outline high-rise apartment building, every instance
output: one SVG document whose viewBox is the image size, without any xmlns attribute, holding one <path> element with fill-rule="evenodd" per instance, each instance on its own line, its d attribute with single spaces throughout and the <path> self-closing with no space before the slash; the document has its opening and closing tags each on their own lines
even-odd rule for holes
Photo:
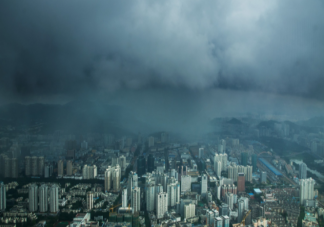
<svg viewBox="0 0 324 227">
<path fill-rule="evenodd" d="M 126 157 L 123 155 L 122 155 L 117 159 L 119 159 L 118 162 L 119 166 L 120 164 L 121 171 L 125 171 L 126 169 Z"/>
<path fill-rule="evenodd" d="M 207 187 L 208 179 L 206 174 L 203 174 L 201 178 L 201 194 L 202 196 L 206 196 L 207 191 Z"/>
<path fill-rule="evenodd" d="M 315 180 L 311 179 L 313 178 L 309 178 L 307 179 L 301 179 L 300 182 L 300 204 L 303 205 L 304 205 L 305 200 L 310 200 L 314 199 L 314 190 Z"/>
<path fill-rule="evenodd" d="M 268 172 L 262 171 L 260 175 L 260 183 L 264 183 L 262 184 L 267 183 L 267 173 Z"/>
<path fill-rule="evenodd" d="M 33 176 L 37 176 L 38 174 L 38 157 L 34 156 L 32 157 L 31 158 L 31 175 Z"/>
<path fill-rule="evenodd" d="M 238 175 L 237 188 L 238 192 L 245 192 L 245 177 L 244 173 L 238 173 Z"/>
<path fill-rule="evenodd" d="M 86 165 L 84 165 L 82 171 L 83 180 L 84 179 L 89 179 L 89 173 L 88 166 Z"/>
<path fill-rule="evenodd" d="M 112 170 L 111 166 L 108 166 L 108 167 L 105 172 L 105 177 L 104 181 L 105 189 L 106 192 L 111 190 L 112 182 Z"/>
<path fill-rule="evenodd" d="M 245 209 L 245 204 L 243 199 L 239 199 L 238 202 L 238 223 L 239 223 L 241 222 L 243 218 L 243 214 Z"/>
<path fill-rule="evenodd" d="M 33 212 L 37 211 L 38 207 L 38 186 L 35 184 L 31 184 L 29 187 L 29 211 L 32 212 Z"/>
<path fill-rule="evenodd" d="M 195 204 L 191 203 L 190 204 L 184 205 L 184 218 L 187 219 L 195 216 Z"/>
<path fill-rule="evenodd" d="M 6 188 L 3 182 L 0 182 L 0 210 L 2 210 L 2 211 L 6 209 Z"/>
<path fill-rule="evenodd" d="M 40 176 L 43 176 L 44 174 L 44 169 L 45 163 L 44 158 L 45 157 L 42 156 L 38 157 L 37 164 L 38 174 L 36 175 Z"/>
<path fill-rule="evenodd" d="M 307 177 L 307 165 L 303 162 L 299 164 L 299 179 L 306 179 Z"/>
<path fill-rule="evenodd" d="M 87 201 L 87 209 L 89 210 L 93 209 L 93 194 L 90 190 L 88 193 L 87 191 L 86 203 Z"/>
<path fill-rule="evenodd" d="M 68 160 L 67 163 L 67 175 L 70 176 L 73 174 L 73 164 L 72 160 Z"/>
<path fill-rule="evenodd" d="M 137 176 L 136 172 L 130 171 L 128 177 L 128 185 L 127 187 L 128 197 L 131 198 L 131 191 L 133 187 L 138 187 L 138 174 Z"/>
<path fill-rule="evenodd" d="M 179 201 L 180 203 L 180 184 L 176 182 L 172 183 L 169 183 L 167 186 L 168 201 L 168 205 L 172 207 L 176 205 Z"/>
<path fill-rule="evenodd" d="M 199 159 L 202 159 L 204 155 L 204 148 L 200 147 L 202 148 L 199 148 L 199 156 L 198 154 Z"/>
<path fill-rule="evenodd" d="M 61 176 L 62 178 L 63 174 L 63 168 L 64 170 L 63 164 L 63 160 L 59 160 L 58 163 L 58 176 Z"/>
<path fill-rule="evenodd" d="M 146 186 L 146 190 L 145 194 L 146 198 L 145 197 L 146 201 L 146 210 L 149 212 L 153 211 L 155 208 L 155 184 L 153 183 L 148 183 Z"/>
<path fill-rule="evenodd" d="M 31 174 L 31 157 L 29 156 L 25 156 L 25 174 L 26 176 L 30 176 Z"/>
<path fill-rule="evenodd" d="M 168 196 L 166 192 L 159 192 L 161 193 L 157 194 L 156 205 L 156 215 L 157 219 L 159 219 L 163 218 L 165 213 L 167 212 L 168 208 Z"/>
<path fill-rule="evenodd" d="M 191 191 L 191 176 L 189 175 L 182 175 L 181 178 L 181 190 L 182 192 Z"/>
<path fill-rule="evenodd" d="M 46 184 L 44 184 L 39 187 L 39 212 L 40 212 L 44 213 L 48 211 L 48 188 Z"/>
<path fill-rule="evenodd" d="M 53 213 L 57 213 L 59 209 L 58 198 L 58 193 L 59 187 L 55 184 L 51 186 L 50 191 L 50 212 Z"/>
<path fill-rule="evenodd" d="M 214 162 L 214 170 L 216 174 L 216 176 L 220 178 L 221 177 L 222 165 L 221 161 L 216 161 L 218 162 Z"/>
<path fill-rule="evenodd" d="M 227 192 L 225 196 L 226 198 L 226 202 L 231 210 L 233 210 L 234 200 L 234 194 L 229 192 Z"/>
<path fill-rule="evenodd" d="M 115 165 L 117 166 L 113 169 L 112 173 L 113 185 L 113 190 L 115 191 L 119 191 L 120 187 L 121 173 L 119 165 Z"/>
<path fill-rule="evenodd" d="M 123 189 L 122 192 L 122 208 L 126 208 L 127 206 L 127 199 L 128 201 L 127 196 L 127 189 Z"/>
<path fill-rule="evenodd" d="M 140 188 L 138 187 L 133 187 L 131 191 L 131 205 L 133 213 L 141 211 L 140 210 Z"/>
</svg>

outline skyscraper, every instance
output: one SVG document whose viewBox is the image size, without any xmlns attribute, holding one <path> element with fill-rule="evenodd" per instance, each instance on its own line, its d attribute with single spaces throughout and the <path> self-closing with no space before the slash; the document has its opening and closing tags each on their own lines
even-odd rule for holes
<svg viewBox="0 0 324 227">
<path fill-rule="evenodd" d="M 206 195 L 207 191 L 207 185 L 208 179 L 206 174 L 203 174 L 201 178 L 201 195 L 204 196 Z"/>
<path fill-rule="evenodd" d="M 128 197 L 131 198 L 131 191 L 133 187 L 138 187 L 138 174 L 137 176 L 136 172 L 130 171 L 128 177 L 128 185 L 127 187 Z"/>
<path fill-rule="evenodd" d="M 38 157 L 34 156 L 31 158 L 31 175 L 33 176 L 37 176 L 38 174 Z"/>
<path fill-rule="evenodd" d="M 181 191 L 183 192 L 187 191 L 191 191 L 191 176 L 189 175 L 182 175 L 181 178 Z"/>
<path fill-rule="evenodd" d="M 36 175 L 43 176 L 44 174 L 44 167 L 45 163 L 44 158 L 45 157 L 41 156 L 39 157 L 38 158 L 38 162 L 37 160 L 38 164 L 37 162 L 38 170 L 38 174 Z"/>
<path fill-rule="evenodd" d="M 86 165 L 84 165 L 82 171 L 83 180 L 84 179 L 89 179 L 89 173 L 88 166 Z"/>
<path fill-rule="evenodd" d="M 167 213 L 168 207 L 168 196 L 166 192 L 162 192 L 157 195 L 156 208 L 156 215 L 157 219 L 159 219 L 163 218 L 164 215 L 166 211 Z"/>
<path fill-rule="evenodd" d="M 118 191 L 120 188 L 120 178 L 121 180 L 120 172 L 120 168 L 118 164 L 113 171 L 112 173 L 113 183 L 113 189 L 114 191 Z"/>
<path fill-rule="evenodd" d="M 187 219 L 195 216 L 195 204 L 191 203 L 190 204 L 184 205 L 184 218 Z"/>
<path fill-rule="evenodd" d="M 246 152 L 242 152 L 241 155 L 241 165 L 246 166 L 247 165 L 248 157 L 248 153 Z"/>
<path fill-rule="evenodd" d="M 234 197 L 233 193 L 227 192 L 226 195 L 226 202 L 231 210 L 233 210 L 234 198 Z"/>
<path fill-rule="evenodd" d="M 48 208 L 48 188 L 46 184 L 44 184 L 39 187 L 39 211 L 45 213 L 43 212 L 47 212 Z"/>
<path fill-rule="evenodd" d="M 87 197 L 86 201 L 87 203 L 87 209 L 91 210 L 92 208 L 93 210 L 93 194 L 90 190 L 88 193 L 87 191 Z"/>
<path fill-rule="evenodd" d="M 3 182 L 0 182 L 0 210 L 5 210 L 6 208 L 6 188 Z"/>
<path fill-rule="evenodd" d="M 245 190 L 245 178 L 244 173 L 238 173 L 237 189 L 238 192 L 244 192 Z"/>
<path fill-rule="evenodd" d="M 199 159 L 202 159 L 204 155 L 204 148 L 199 148 Z"/>
<path fill-rule="evenodd" d="M 126 208 L 127 206 L 127 199 L 128 201 L 127 196 L 127 189 L 123 189 L 122 192 L 122 208 Z"/>
<path fill-rule="evenodd" d="M 146 170 L 145 172 L 146 165 L 146 161 L 143 155 L 142 155 L 138 157 L 137 162 L 137 173 L 139 177 L 140 175 L 140 177 L 145 174 Z"/>
<path fill-rule="evenodd" d="M 243 214 L 245 209 L 245 204 L 244 200 L 240 198 L 238 201 L 238 223 L 239 223 L 241 222 L 243 218 Z"/>
<path fill-rule="evenodd" d="M 58 176 L 63 176 L 63 160 L 59 160 L 58 163 Z M 33 164 L 33 161 L 32 162 Z"/>
<path fill-rule="evenodd" d="M 105 191 L 109 191 L 111 189 L 112 175 L 112 170 L 111 166 L 108 166 L 108 167 L 105 172 L 105 178 L 104 182 L 105 186 Z"/>
<path fill-rule="evenodd" d="M 120 165 L 121 171 L 125 171 L 126 169 L 126 157 L 123 155 L 122 154 L 119 158 L 118 163 Z"/>
<path fill-rule="evenodd" d="M 306 179 L 307 177 L 307 166 L 303 161 L 301 164 L 300 162 L 299 169 L 299 179 Z"/>
<path fill-rule="evenodd" d="M 146 194 L 145 192 L 146 200 L 146 210 L 149 211 L 149 212 L 154 210 L 155 208 L 155 184 L 151 183 L 150 182 L 147 186 L 146 184 Z"/>
<path fill-rule="evenodd" d="M 304 179 L 300 180 L 300 204 L 303 205 L 304 205 L 305 200 L 309 200 L 314 199 L 314 189 L 315 181 L 311 178 L 307 178 L 309 179 Z"/>
<path fill-rule="evenodd" d="M 70 176 L 72 175 L 73 166 L 73 162 L 70 160 L 68 160 L 67 163 L 67 175 Z"/>
<path fill-rule="evenodd" d="M 214 170 L 218 178 L 219 177 L 220 178 L 221 177 L 222 165 L 221 161 L 216 161 L 218 162 L 214 162 Z"/>
<path fill-rule="evenodd" d="M 262 171 L 260 175 L 260 182 L 263 183 L 267 183 L 267 173 L 268 172 Z"/>
<path fill-rule="evenodd" d="M 253 154 L 252 157 L 252 162 L 253 172 L 256 172 L 257 170 L 257 154 Z"/>
<path fill-rule="evenodd" d="M 53 213 L 57 213 L 59 209 L 58 198 L 58 189 L 59 189 L 57 185 L 56 186 L 55 184 L 51 186 L 50 191 L 50 212 Z"/>
<path fill-rule="evenodd" d="M 31 184 L 29 187 L 29 211 L 32 212 L 33 212 L 37 211 L 38 207 L 38 186 L 35 184 Z"/>
<path fill-rule="evenodd" d="M 141 211 L 140 210 L 140 188 L 138 187 L 133 187 L 131 193 L 131 205 L 133 213 Z"/>
</svg>

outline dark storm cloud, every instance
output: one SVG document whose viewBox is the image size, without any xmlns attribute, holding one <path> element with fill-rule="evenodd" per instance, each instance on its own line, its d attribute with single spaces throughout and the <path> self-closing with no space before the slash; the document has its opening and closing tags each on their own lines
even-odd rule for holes
<svg viewBox="0 0 324 227">
<path fill-rule="evenodd" d="M 305 96 L 324 100 L 324 63 L 324 6 L 322 1 L 281 1 L 104 1 L 0 1 L 0 84 L 1 94 L 14 97 L 29 96 L 71 95 L 86 94 L 103 91 L 116 91 L 122 89 L 136 89 L 158 87 L 183 87 L 187 89 L 202 90 L 216 88 L 247 91 L 253 90 Z"/>
</svg>

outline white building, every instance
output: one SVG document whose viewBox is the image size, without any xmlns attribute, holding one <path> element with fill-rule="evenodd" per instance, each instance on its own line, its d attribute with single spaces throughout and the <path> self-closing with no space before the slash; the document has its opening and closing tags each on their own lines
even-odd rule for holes
<svg viewBox="0 0 324 227">
<path fill-rule="evenodd" d="M 191 203 L 191 204 L 184 205 L 184 218 L 187 219 L 195 216 L 195 204 Z"/>
<path fill-rule="evenodd" d="M 181 178 L 181 192 L 190 191 L 191 191 L 191 176 L 189 175 L 182 175 Z"/>
<path fill-rule="evenodd" d="M 303 205 L 305 200 L 310 200 L 314 199 L 314 190 L 315 180 L 311 179 L 313 178 L 310 178 L 306 179 L 301 179 L 300 182 L 300 204 Z"/>
<path fill-rule="evenodd" d="M 122 192 L 122 208 L 126 208 L 127 206 L 127 189 L 123 189 Z"/>
<path fill-rule="evenodd" d="M 132 187 L 131 198 L 131 205 L 133 213 L 141 211 L 140 210 L 140 188 L 138 187 L 134 187 L 133 189 Z"/>
<path fill-rule="evenodd" d="M 156 215 L 157 219 L 159 219 L 163 218 L 164 214 L 168 211 L 168 196 L 166 192 L 162 192 L 157 195 L 156 208 Z"/>
<path fill-rule="evenodd" d="M 220 178 L 221 176 L 222 166 L 222 162 L 221 161 L 218 161 L 214 162 L 214 170 L 216 174 L 216 176 Z"/>
<path fill-rule="evenodd" d="M 208 179 L 206 174 L 203 174 L 201 178 L 201 195 L 204 196 L 206 195 L 207 191 L 207 185 Z"/>
<path fill-rule="evenodd" d="M 59 187 L 56 185 L 52 185 L 50 189 L 50 212 L 53 213 L 57 213 L 59 209 L 58 197 L 58 193 Z"/>
<path fill-rule="evenodd" d="M 202 159 L 204 155 L 204 148 L 199 148 L 199 159 Z"/>
<path fill-rule="evenodd" d="M 48 188 L 46 184 L 44 184 L 39 187 L 39 211 L 44 213 L 48 211 Z"/>
<path fill-rule="evenodd" d="M 179 202 L 180 202 L 180 187 L 179 183 L 170 183 L 172 184 L 168 184 L 167 186 L 168 202 L 169 206 L 173 207 L 174 206 Z"/>
<path fill-rule="evenodd" d="M 29 187 L 29 211 L 32 212 L 33 212 L 37 211 L 38 207 L 38 186 L 35 184 L 31 184 Z"/>
</svg>

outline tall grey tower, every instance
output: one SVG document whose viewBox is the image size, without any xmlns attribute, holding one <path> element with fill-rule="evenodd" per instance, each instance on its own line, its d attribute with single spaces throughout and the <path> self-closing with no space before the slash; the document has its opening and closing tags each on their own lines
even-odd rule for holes
<svg viewBox="0 0 324 227">
<path fill-rule="evenodd" d="M 31 184 L 29 187 L 29 211 L 31 212 L 33 212 L 37 211 L 38 205 L 38 186 L 35 184 Z"/>
<path fill-rule="evenodd" d="M 6 208 L 6 190 L 5 186 L 3 182 L 0 182 L 0 210 L 5 210 Z"/>
<path fill-rule="evenodd" d="M 44 184 L 40 186 L 39 191 L 39 211 L 42 212 L 47 212 L 48 208 L 48 189 L 47 185 Z"/>
<path fill-rule="evenodd" d="M 299 166 L 299 179 L 306 179 L 307 177 L 307 166 L 306 164 L 302 162 Z"/>
<path fill-rule="evenodd" d="M 58 191 L 59 189 L 57 185 L 52 185 L 50 189 L 50 212 L 53 213 L 59 212 L 58 211 L 59 207 L 58 202 Z"/>
</svg>

